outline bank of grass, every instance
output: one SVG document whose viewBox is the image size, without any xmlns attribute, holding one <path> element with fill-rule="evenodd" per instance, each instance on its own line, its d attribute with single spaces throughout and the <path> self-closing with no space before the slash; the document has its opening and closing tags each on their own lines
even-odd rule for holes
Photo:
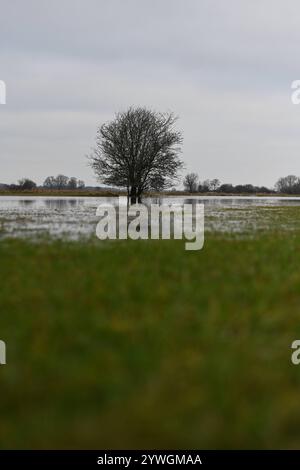
<svg viewBox="0 0 300 470">
<path fill-rule="evenodd" d="M 186 253 L 182 241 L 161 241 L 78 243 L 65 242 L 33 243 L 17 240 L 3 240 L 0 245 L 0 338 L 7 342 L 7 366 L 0 366 L 0 447 L 5 448 L 284 448 L 300 447 L 300 368 L 291 364 L 291 342 L 300 337 L 300 232 L 262 234 L 251 240 L 234 240 L 208 234 L 203 251 Z"/>
</svg>

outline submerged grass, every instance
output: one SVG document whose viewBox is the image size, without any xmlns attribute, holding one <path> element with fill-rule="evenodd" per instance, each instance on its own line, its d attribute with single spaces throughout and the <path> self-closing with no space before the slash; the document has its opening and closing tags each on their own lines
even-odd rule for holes
<svg viewBox="0 0 300 470">
<path fill-rule="evenodd" d="M 299 307 L 300 303 L 300 231 L 257 234 L 253 239 L 232 239 L 209 233 L 202 251 L 186 252 L 182 241 L 150 241 L 94 243 L 56 241 L 36 243 L 22 240 L 2 240 L 0 247 L 0 338 L 7 343 L 7 365 L 0 367 L 0 448 L 285 448 L 300 447 L 300 368 L 291 364 L 291 342 L 300 337 Z"/>
</svg>

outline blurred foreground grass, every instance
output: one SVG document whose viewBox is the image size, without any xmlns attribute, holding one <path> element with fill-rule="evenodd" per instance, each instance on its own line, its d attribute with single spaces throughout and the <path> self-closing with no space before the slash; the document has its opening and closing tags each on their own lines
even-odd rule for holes
<svg viewBox="0 0 300 470">
<path fill-rule="evenodd" d="M 210 234 L 201 252 L 186 252 L 181 241 L 157 241 L 92 243 L 68 242 L 34 243 L 18 240 L 3 240 L 0 245 L 0 336 L 7 344 L 7 366 L 0 366 L 0 448 L 283 448 L 300 447 L 300 368 L 291 364 L 291 342 L 300 337 L 300 232 L 261 234 L 250 240 L 234 240 Z"/>
</svg>

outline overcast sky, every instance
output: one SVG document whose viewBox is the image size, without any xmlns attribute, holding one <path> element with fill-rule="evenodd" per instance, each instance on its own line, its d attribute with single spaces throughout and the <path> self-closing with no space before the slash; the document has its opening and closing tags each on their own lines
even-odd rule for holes
<svg viewBox="0 0 300 470">
<path fill-rule="evenodd" d="M 292 173 L 300 176 L 300 106 L 291 104 L 291 82 L 300 78 L 300 62 L 299 58 L 300 28 L 299 0 L 100 0 L 0 0 L 0 78 L 7 84 L 7 105 L 0 105 L 0 182 L 15 182 L 22 177 L 29 177 L 41 184 L 46 176 L 60 173 L 81 178 L 88 184 L 97 184 L 84 156 L 93 145 L 97 127 L 114 116 L 115 112 L 131 105 L 144 105 L 160 111 L 172 111 L 179 115 L 178 126 L 184 133 L 183 156 L 188 171 L 196 171 L 202 179 L 218 177 L 222 182 L 262 184 L 272 186 L 278 177 Z"/>
</svg>

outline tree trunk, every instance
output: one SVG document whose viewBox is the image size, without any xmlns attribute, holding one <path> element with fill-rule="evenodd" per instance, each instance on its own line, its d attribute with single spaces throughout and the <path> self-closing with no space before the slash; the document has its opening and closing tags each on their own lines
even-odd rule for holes
<svg viewBox="0 0 300 470">
<path fill-rule="evenodd" d="M 136 187 L 132 186 L 134 187 L 131 187 L 130 194 L 130 203 L 132 204 L 136 204 L 137 194 Z"/>
<path fill-rule="evenodd" d="M 142 191 L 142 190 L 139 186 L 137 189 L 137 197 L 139 205 L 141 202 L 142 204 L 142 197 L 141 199 Z"/>
</svg>

